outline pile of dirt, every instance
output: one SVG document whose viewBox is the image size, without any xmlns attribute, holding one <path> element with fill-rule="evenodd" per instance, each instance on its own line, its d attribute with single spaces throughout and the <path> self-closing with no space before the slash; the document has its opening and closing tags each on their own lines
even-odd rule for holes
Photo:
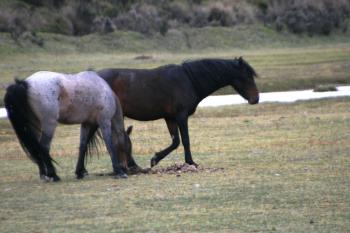
<svg viewBox="0 0 350 233">
<path fill-rule="evenodd" d="M 223 168 L 205 168 L 201 166 L 190 165 L 186 163 L 174 163 L 174 164 L 164 168 L 148 168 L 142 169 L 144 168 L 138 168 L 134 170 L 130 170 L 128 174 L 129 175 L 153 174 L 161 175 L 166 174 L 173 174 L 177 176 L 181 176 L 182 173 L 190 173 L 205 172 L 210 173 L 215 172 L 222 171 L 225 169 Z M 101 173 L 95 174 L 98 176 L 112 176 L 116 174 L 112 172 L 113 173 Z"/>
<path fill-rule="evenodd" d="M 174 163 L 174 164 L 169 166 L 165 168 L 158 168 L 150 169 L 148 173 L 153 174 L 175 174 L 178 176 L 182 174 L 183 173 L 188 173 L 207 172 L 215 172 L 224 170 L 224 168 L 205 168 L 201 166 L 190 165 L 185 163 Z"/>
</svg>

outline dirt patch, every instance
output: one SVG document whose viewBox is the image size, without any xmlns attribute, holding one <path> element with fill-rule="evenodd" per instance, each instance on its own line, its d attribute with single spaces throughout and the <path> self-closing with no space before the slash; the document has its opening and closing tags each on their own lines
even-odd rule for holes
<svg viewBox="0 0 350 233">
<path fill-rule="evenodd" d="M 191 165 L 184 163 L 174 163 L 174 164 L 164 168 L 147 168 L 143 169 L 139 168 L 135 170 L 132 170 L 127 174 L 130 175 L 153 174 L 161 175 L 166 174 L 173 174 L 177 176 L 181 176 L 181 174 L 186 173 L 191 173 L 204 172 L 211 173 L 215 172 L 222 171 L 225 169 L 223 168 L 213 168 L 211 167 L 205 168 L 201 166 L 197 166 Z M 112 176 L 115 174 L 113 173 L 98 173 L 97 176 Z"/>
<path fill-rule="evenodd" d="M 146 55 L 142 55 L 134 57 L 135 60 L 148 60 L 154 58 L 152 56 Z"/>
<path fill-rule="evenodd" d="M 149 169 L 148 174 L 173 174 L 180 175 L 183 173 L 187 173 L 206 172 L 215 172 L 224 170 L 224 168 L 205 168 L 201 166 L 197 166 L 191 165 L 184 163 L 174 163 L 174 164 L 169 166 L 165 168 L 159 168 Z"/>
</svg>

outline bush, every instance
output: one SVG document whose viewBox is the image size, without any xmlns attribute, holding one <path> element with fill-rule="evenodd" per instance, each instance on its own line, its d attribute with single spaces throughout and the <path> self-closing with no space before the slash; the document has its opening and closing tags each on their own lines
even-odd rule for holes
<svg viewBox="0 0 350 233">
<path fill-rule="evenodd" d="M 47 30 L 46 31 L 48 32 L 61 34 L 70 35 L 74 34 L 74 32 L 73 25 L 71 21 L 65 17 L 56 16 L 55 18 L 54 16 L 52 23 L 47 26 Z"/>
<path fill-rule="evenodd" d="M 115 26 L 111 19 L 112 18 L 106 17 L 96 17 L 93 22 L 93 26 L 92 31 L 94 32 L 105 33 L 109 33 L 114 31 L 115 30 Z"/>
<path fill-rule="evenodd" d="M 161 32 L 161 28 L 164 33 L 164 20 L 161 15 L 159 11 L 155 6 L 143 3 L 139 4 L 133 5 L 131 9 L 127 12 L 120 15 L 113 19 L 113 22 L 117 29 L 122 30 L 130 30 L 140 32 L 144 34 L 151 34 L 155 32 Z"/>
<path fill-rule="evenodd" d="M 335 85 L 329 84 L 327 85 L 319 85 L 315 87 L 313 91 L 316 92 L 326 92 L 333 91 L 337 91 L 337 89 Z"/>
<path fill-rule="evenodd" d="M 232 16 L 231 18 L 232 13 L 233 12 L 231 12 L 225 8 L 214 6 L 216 7 L 211 8 L 209 12 L 208 19 L 209 22 L 212 23 L 216 23 L 221 26 L 231 26 L 233 23 Z"/>
<path fill-rule="evenodd" d="M 217 26 L 230 27 L 240 24 L 249 24 L 259 20 L 264 23 L 274 25 L 278 31 L 287 30 L 298 34 L 302 33 L 327 35 L 336 29 L 346 32 L 350 21 L 350 0 L 344 0 L 249 0 L 219 0 L 213 1 L 191 0 L 175 1 L 169 0 L 52 0 L 17 0 L 0 2 L 0 31 L 11 32 L 14 38 L 19 36 L 25 31 L 38 31 L 77 35 L 82 35 L 95 32 L 107 33 L 116 29 L 136 31 L 147 35 L 158 33 L 165 35 L 169 30 L 185 26 L 194 27 Z"/>
<path fill-rule="evenodd" d="M 294 33 L 300 34 L 301 33 L 307 33 L 311 35 L 316 34 L 328 35 L 335 29 L 344 27 L 346 20 L 350 15 L 350 2 L 345 0 L 334 1 L 330 0 L 312 0 L 306 1 L 300 0 L 278 1 L 274 1 L 270 0 L 266 9 L 261 12 L 265 22 L 272 23 L 276 25 L 277 30 L 281 30 L 285 28 Z"/>
<path fill-rule="evenodd" d="M 192 11 L 191 19 L 190 20 L 189 25 L 193 27 L 203 27 L 208 25 L 209 10 L 206 8 L 202 6 L 193 6 L 191 11 Z"/>
<path fill-rule="evenodd" d="M 76 35 L 82 35 L 90 33 L 95 17 L 97 16 L 96 7 L 92 2 L 88 1 L 85 2 L 81 1 L 71 1 L 71 2 L 63 7 L 61 11 L 64 17 L 65 17 L 71 21 L 73 29 L 73 34 Z"/>
</svg>

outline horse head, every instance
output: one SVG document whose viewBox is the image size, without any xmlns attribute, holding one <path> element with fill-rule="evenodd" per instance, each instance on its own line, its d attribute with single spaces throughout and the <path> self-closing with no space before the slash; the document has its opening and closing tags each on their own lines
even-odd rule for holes
<svg viewBox="0 0 350 233">
<path fill-rule="evenodd" d="M 130 137 L 133 127 L 134 126 L 129 126 L 126 131 L 125 134 L 125 147 L 126 155 L 129 161 L 129 158 L 132 158 L 132 145 Z"/>
<path fill-rule="evenodd" d="M 130 135 L 132 130 L 132 126 L 131 126 L 126 130 L 118 131 L 118 133 L 114 133 L 112 136 L 113 143 L 113 147 L 116 149 L 117 153 L 118 160 L 124 171 L 126 172 L 128 169 L 129 164 L 128 163 L 131 157 L 132 160 L 132 144 L 131 140 L 129 136 Z"/>
<path fill-rule="evenodd" d="M 240 58 L 233 60 L 236 61 L 236 67 L 239 71 L 235 73 L 238 75 L 233 79 L 232 80 L 231 85 L 241 96 L 247 100 L 249 104 L 257 104 L 259 101 L 259 92 L 254 79 L 257 75 L 253 68 L 241 57 L 238 57 Z"/>
</svg>

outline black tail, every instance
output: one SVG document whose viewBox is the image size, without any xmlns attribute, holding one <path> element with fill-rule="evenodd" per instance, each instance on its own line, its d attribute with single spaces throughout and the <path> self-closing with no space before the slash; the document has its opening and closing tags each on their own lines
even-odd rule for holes
<svg viewBox="0 0 350 233">
<path fill-rule="evenodd" d="M 98 128 L 98 125 L 94 125 L 90 130 L 87 137 L 87 149 L 85 153 L 85 158 L 88 154 L 91 159 L 93 152 L 94 150 L 97 154 L 97 155 L 99 154 L 100 142 L 101 137 L 102 139 L 101 133 Z M 86 163 L 86 160 L 85 161 Z"/>
<path fill-rule="evenodd" d="M 24 150 L 30 159 L 37 164 L 42 163 L 43 159 L 44 158 L 52 160 L 47 150 L 41 146 L 38 139 L 38 135 L 40 131 L 39 126 L 39 121 L 37 117 L 31 108 L 28 101 L 28 85 L 25 81 L 15 80 L 15 84 L 10 85 L 7 89 L 4 99 L 5 105 L 9 119 L 21 145 Z"/>
</svg>

